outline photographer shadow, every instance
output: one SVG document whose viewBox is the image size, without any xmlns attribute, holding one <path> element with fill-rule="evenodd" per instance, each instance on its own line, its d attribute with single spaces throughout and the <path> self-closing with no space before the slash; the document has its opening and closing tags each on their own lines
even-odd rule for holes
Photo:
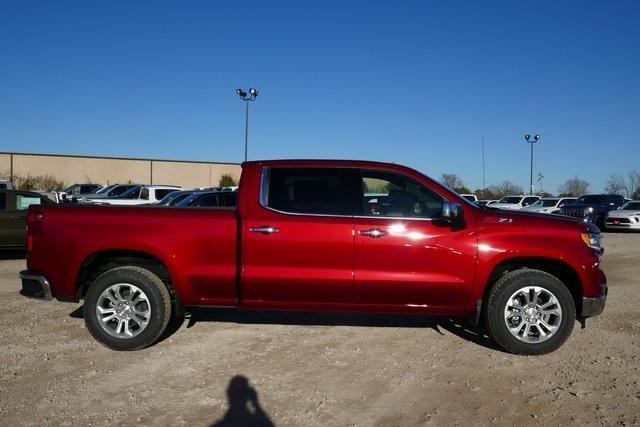
<svg viewBox="0 0 640 427">
<path fill-rule="evenodd" d="M 250 386 L 248 379 L 241 375 L 236 375 L 230 381 L 227 389 L 228 407 L 227 411 L 221 419 L 211 424 L 211 427 L 228 427 L 243 426 L 272 427 L 274 424 L 259 403 L 258 394 L 256 390 Z"/>
</svg>

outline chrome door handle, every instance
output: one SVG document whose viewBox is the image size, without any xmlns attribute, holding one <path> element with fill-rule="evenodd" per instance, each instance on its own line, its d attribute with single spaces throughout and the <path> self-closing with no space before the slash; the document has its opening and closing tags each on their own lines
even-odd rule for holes
<svg viewBox="0 0 640 427">
<path fill-rule="evenodd" d="M 358 234 L 363 236 L 367 236 L 373 238 L 378 238 L 383 237 L 388 235 L 388 232 L 385 231 L 380 229 L 374 228 L 375 229 L 362 230 L 358 231 Z"/>
<path fill-rule="evenodd" d="M 271 234 L 278 233 L 279 229 L 278 228 L 273 226 L 263 225 L 264 226 L 255 227 L 251 227 L 249 230 L 254 233 L 267 234 Z"/>
</svg>

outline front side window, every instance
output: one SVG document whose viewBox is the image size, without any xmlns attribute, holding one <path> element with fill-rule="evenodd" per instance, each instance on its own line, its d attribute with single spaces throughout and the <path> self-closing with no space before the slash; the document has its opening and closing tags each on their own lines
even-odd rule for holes
<svg viewBox="0 0 640 427">
<path fill-rule="evenodd" d="M 265 171 L 266 183 L 263 184 L 266 190 L 261 196 L 261 203 L 265 206 L 283 212 L 303 214 L 338 215 L 350 215 L 349 184 L 349 170 L 340 168 L 273 168 Z"/>
<path fill-rule="evenodd" d="M 0 193 L 0 210 L 5 210 L 6 208 L 6 194 L 4 193 Z"/>
<path fill-rule="evenodd" d="M 525 197 L 522 204 L 524 206 L 528 206 L 534 203 L 539 200 L 538 197 Z"/>
<path fill-rule="evenodd" d="M 361 210 L 363 216 L 419 218 L 438 218 L 442 211 L 443 198 L 410 178 L 396 173 L 381 171 L 370 171 L 364 170 L 361 175 L 362 197 Z"/>
</svg>

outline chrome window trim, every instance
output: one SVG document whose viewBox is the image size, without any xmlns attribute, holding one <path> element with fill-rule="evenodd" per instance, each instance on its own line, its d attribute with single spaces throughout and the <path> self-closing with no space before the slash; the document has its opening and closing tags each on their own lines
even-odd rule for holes
<svg viewBox="0 0 640 427">
<path fill-rule="evenodd" d="M 364 215 L 351 215 L 329 214 L 298 213 L 294 212 L 282 211 L 265 205 L 268 201 L 268 192 L 269 168 L 265 166 L 261 171 L 260 184 L 259 198 L 258 202 L 261 207 L 269 211 L 285 215 L 296 216 L 326 217 L 333 218 L 383 219 L 396 220 L 434 221 L 434 218 L 404 217 L 370 216 Z M 344 168 L 347 169 L 356 169 L 354 168 Z"/>
</svg>

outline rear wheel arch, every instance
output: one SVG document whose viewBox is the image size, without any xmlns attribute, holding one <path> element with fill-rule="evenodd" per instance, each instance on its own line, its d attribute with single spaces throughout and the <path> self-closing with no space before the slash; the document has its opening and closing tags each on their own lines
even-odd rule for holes
<svg viewBox="0 0 640 427">
<path fill-rule="evenodd" d="M 84 297 L 88 288 L 94 280 L 107 271 L 118 267 L 129 266 L 133 266 L 143 268 L 156 275 L 166 286 L 176 307 L 180 307 L 179 298 L 173 286 L 172 278 L 170 273 L 164 262 L 154 255 L 141 251 L 137 251 L 117 249 L 109 249 L 96 252 L 86 257 L 80 265 L 76 279 L 76 297 L 80 299 Z"/>
</svg>

